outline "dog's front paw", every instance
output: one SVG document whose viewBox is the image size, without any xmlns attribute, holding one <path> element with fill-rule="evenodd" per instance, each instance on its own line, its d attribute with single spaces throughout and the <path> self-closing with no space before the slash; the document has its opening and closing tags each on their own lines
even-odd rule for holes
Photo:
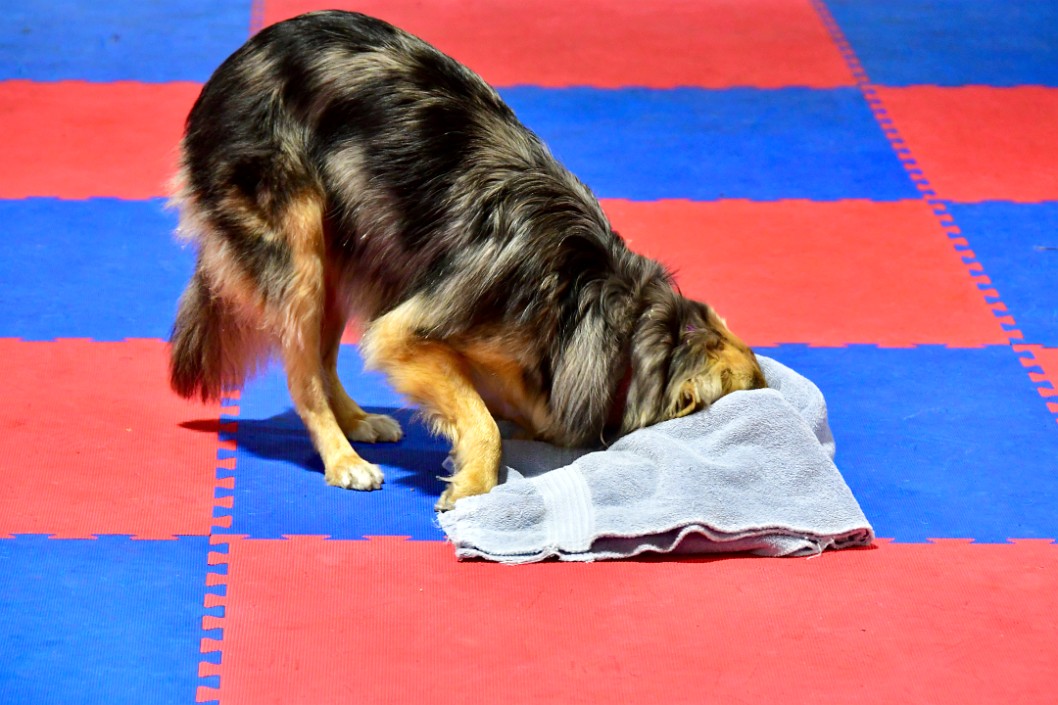
<svg viewBox="0 0 1058 705">
<path fill-rule="evenodd" d="M 462 495 L 457 495 L 450 486 L 449 488 L 443 491 L 434 506 L 434 511 L 449 511 L 456 508 L 456 500 L 460 499 Z"/>
<path fill-rule="evenodd" d="M 451 487 L 448 487 L 441 495 L 435 505 L 435 511 L 442 512 L 449 511 L 455 508 L 455 500 L 460 499 L 452 491 Z"/>
<path fill-rule="evenodd" d="M 380 468 L 355 455 L 348 455 L 341 458 L 330 467 L 326 468 L 325 479 L 329 485 L 350 489 L 363 490 L 375 490 L 381 487 L 384 477 Z"/>
<path fill-rule="evenodd" d="M 379 442 L 397 442 L 404 436 L 402 430 L 398 422 L 389 416 L 376 414 L 370 414 L 362 418 L 352 421 L 345 430 L 346 436 L 352 441 L 372 443 Z"/>
<path fill-rule="evenodd" d="M 457 475 L 450 478 L 439 478 L 449 483 L 448 487 L 441 495 L 435 506 L 435 511 L 448 511 L 454 508 L 456 501 L 463 498 L 488 493 L 495 485 L 495 481 L 476 481 Z"/>
</svg>

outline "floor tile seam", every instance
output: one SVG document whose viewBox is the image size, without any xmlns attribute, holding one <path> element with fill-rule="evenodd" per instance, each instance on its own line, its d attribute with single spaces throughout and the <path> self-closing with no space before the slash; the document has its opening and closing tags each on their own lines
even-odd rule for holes
<svg viewBox="0 0 1058 705">
<path fill-rule="evenodd" d="M 223 656 L 225 625 L 228 601 L 229 546 L 234 509 L 237 454 L 237 434 L 240 396 L 238 392 L 231 392 L 222 398 L 218 417 L 217 448 L 211 524 L 209 536 L 210 549 L 207 555 L 206 579 L 204 592 L 201 630 L 202 634 L 199 647 L 201 658 L 198 664 L 196 702 L 219 702 L 220 686 L 220 672 Z"/>
<path fill-rule="evenodd" d="M 1058 424 L 1058 404 L 1047 402 L 1046 398 L 1054 394 L 1055 389 L 1045 377 L 1014 316 L 1005 303 L 997 287 L 970 246 L 969 242 L 942 198 L 938 195 L 890 116 L 878 91 L 878 86 L 873 83 L 848 40 L 823 0 L 810 0 L 813 6 L 849 68 L 874 117 L 908 175 L 931 210 L 938 224 L 947 237 L 956 255 L 960 257 L 968 275 L 974 282 L 986 305 L 992 311 L 1008 340 L 1008 345 L 1026 368 L 1030 380 Z"/>
</svg>

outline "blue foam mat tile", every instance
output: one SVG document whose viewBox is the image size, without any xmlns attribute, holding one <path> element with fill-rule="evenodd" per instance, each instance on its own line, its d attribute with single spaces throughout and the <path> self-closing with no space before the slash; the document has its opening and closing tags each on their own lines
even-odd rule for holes
<svg viewBox="0 0 1058 705">
<path fill-rule="evenodd" d="M 4 20 L 0 25 L 0 80 L 27 79 L 39 81 L 84 80 L 99 82 L 125 80 L 149 82 L 186 81 L 204 82 L 219 64 L 247 39 L 251 18 L 251 0 L 230 0 L 220 3 L 204 3 L 197 0 L 167 0 L 163 2 L 144 2 L 140 0 L 112 0 L 90 3 L 73 0 L 50 0 L 46 2 L 17 2 L 4 7 Z"/>
<path fill-rule="evenodd" d="M 1005 345 L 968 350 L 933 347 L 883 349 L 871 346 L 828 348 L 787 345 L 760 349 L 813 379 L 826 394 L 838 450 L 837 462 L 879 535 L 916 543 L 931 538 L 966 538 L 997 543 L 1010 538 L 1044 538 L 1058 536 L 1058 474 L 1053 473 L 1053 458 L 1058 457 L 1058 429 L 1015 354 Z M 427 540 L 442 538 L 431 508 L 443 486 L 435 478 L 449 449 L 443 440 L 432 437 L 404 411 L 396 412 L 409 434 L 400 444 L 356 445 L 365 458 L 383 465 L 388 480 L 380 491 L 366 493 L 329 488 L 322 479 L 322 465 L 291 405 L 281 373 L 274 371 L 245 390 L 241 408 L 231 532 L 261 539 L 300 534 L 356 539 L 371 535 L 398 535 Z M 369 407 L 390 412 L 400 404 L 381 378 L 358 376 L 359 361 L 354 346 L 342 350 L 341 370 L 351 394 Z"/>
<path fill-rule="evenodd" d="M 56 539 L 26 535 L 0 541 L 0 612 L 3 616 L 0 643 L 0 702 L 73 705 L 103 702 L 114 704 L 195 703 L 206 576 L 207 538 L 185 537 L 168 541 L 133 540 L 123 536 L 106 536 L 91 540 Z"/>
<path fill-rule="evenodd" d="M 932 346 L 907 349 L 882 349 L 870 346 L 823 348 L 787 345 L 759 351 L 783 362 L 816 382 L 826 397 L 837 448 L 837 464 L 878 534 L 906 542 L 922 542 L 929 538 L 961 538 L 1000 543 L 1012 538 L 1052 538 L 1058 536 L 1058 473 L 1054 472 L 1058 449 L 1058 427 L 1013 351 L 1005 345 L 966 350 Z"/>
<path fill-rule="evenodd" d="M 1050 0 L 885 0 L 825 0 L 827 6 L 872 81 L 879 85 L 904 86 L 923 84 L 951 86 L 966 85 L 1012 86 L 1019 85 L 1058 86 L 1058 42 L 1054 40 L 1058 21 L 1058 4 Z"/>
<path fill-rule="evenodd" d="M 690 88 L 663 90 L 517 87 L 500 90 L 522 121 L 545 140 L 558 158 L 601 197 L 640 200 L 671 198 L 710 200 L 723 198 L 836 200 L 846 198 L 885 200 L 915 198 L 919 195 L 857 88 L 814 90 L 805 88 L 704 90 Z"/>
<path fill-rule="evenodd" d="M 91 338 L 97 340 L 122 340 L 126 338 L 167 338 L 176 310 L 177 301 L 194 268 L 194 251 L 178 244 L 173 235 L 177 216 L 165 210 L 163 200 L 127 201 L 107 198 L 68 202 L 50 197 L 0 201 L 0 230 L 4 243 L 4 255 L 0 260 L 0 336 L 44 341 L 60 337 Z"/>
<path fill-rule="evenodd" d="M 400 421 L 406 436 L 398 443 L 354 444 L 355 449 L 368 461 L 381 465 L 387 479 L 380 490 L 365 492 L 330 487 L 323 480 L 323 467 L 298 416 L 293 409 L 283 374 L 275 368 L 245 387 L 240 400 L 240 413 L 235 436 L 237 445 L 231 533 L 258 538 L 275 538 L 296 534 L 328 536 L 339 539 L 359 539 L 371 535 L 403 535 L 414 539 L 435 540 L 444 538 L 435 521 L 433 507 L 444 485 L 436 476 L 446 474 L 441 465 L 448 453 L 447 442 L 431 436 L 378 374 L 362 374 L 362 364 L 354 346 L 343 346 L 339 359 L 339 372 L 350 395 L 369 411 L 392 414 Z"/>
<path fill-rule="evenodd" d="M 995 288 L 1027 342 L 1058 348 L 1058 218 L 1058 202 L 1031 204 L 1003 202 L 983 202 L 972 204 L 947 203 L 948 208 L 991 283 L 987 288 Z"/>
</svg>

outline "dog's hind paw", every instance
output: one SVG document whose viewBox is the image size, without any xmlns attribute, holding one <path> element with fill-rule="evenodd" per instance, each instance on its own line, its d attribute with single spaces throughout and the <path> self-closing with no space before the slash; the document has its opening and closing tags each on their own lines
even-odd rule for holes
<svg viewBox="0 0 1058 705">
<path fill-rule="evenodd" d="M 368 416 L 366 420 L 376 432 L 378 442 L 395 442 L 400 440 L 403 436 L 403 432 L 398 422 L 390 416 L 378 414 L 373 414 Z"/>
<path fill-rule="evenodd" d="M 326 468 L 325 479 L 329 485 L 350 489 L 363 490 L 375 490 L 381 487 L 384 477 L 380 468 L 356 456 L 352 456 L 341 459 L 331 467 Z"/>
<path fill-rule="evenodd" d="M 344 429 L 347 437 L 352 441 L 372 443 L 379 442 L 397 442 L 404 436 L 402 430 L 398 422 L 389 416 L 377 414 L 370 414 L 353 422 L 350 428 Z"/>
</svg>

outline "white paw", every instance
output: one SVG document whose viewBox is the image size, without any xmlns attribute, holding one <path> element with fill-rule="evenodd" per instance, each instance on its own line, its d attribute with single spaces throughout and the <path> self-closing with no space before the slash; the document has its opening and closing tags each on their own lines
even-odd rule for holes
<svg viewBox="0 0 1058 705">
<path fill-rule="evenodd" d="M 376 433 L 378 442 L 395 442 L 401 440 L 403 433 L 401 428 L 398 422 L 390 416 L 371 414 L 366 419 Z"/>
<path fill-rule="evenodd" d="M 380 468 L 373 464 L 369 463 L 358 457 L 354 457 L 341 460 L 332 468 L 326 468 L 325 479 L 328 484 L 349 489 L 364 490 L 375 490 L 381 487 L 384 477 Z"/>
<path fill-rule="evenodd" d="M 395 442 L 400 440 L 403 435 L 402 430 L 398 422 L 388 416 L 382 415 L 370 414 L 364 418 L 357 420 L 346 436 L 352 441 L 372 443 L 377 442 Z"/>
</svg>

